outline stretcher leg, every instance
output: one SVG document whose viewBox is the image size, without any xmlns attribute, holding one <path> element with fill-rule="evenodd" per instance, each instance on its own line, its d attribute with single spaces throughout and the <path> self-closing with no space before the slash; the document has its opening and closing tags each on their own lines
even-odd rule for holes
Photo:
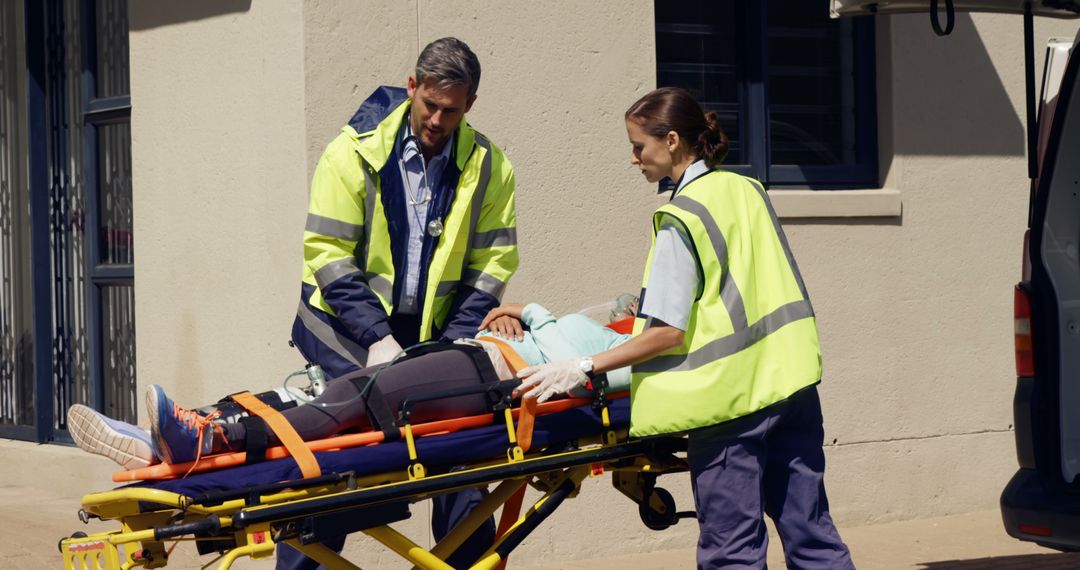
<svg viewBox="0 0 1080 570">
<path fill-rule="evenodd" d="M 426 570 L 453 570 L 453 568 L 441 559 L 413 542 L 402 534 L 388 526 L 382 526 L 366 529 L 362 531 L 397 553 L 404 558 Z"/>
<path fill-rule="evenodd" d="M 589 473 L 589 467 L 570 469 L 563 479 L 553 486 L 551 490 L 540 499 L 503 535 L 496 542 L 480 559 L 470 570 L 494 570 L 508 557 L 511 551 L 523 541 L 525 537 L 543 522 L 561 503 L 578 489 L 581 483 Z"/>
<path fill-rule="evenodd" d="M 359 567 L 353 564 L 329 548 L 320 543 L 316 543 L 305 545 L 301 544 L 298 539 L 289 539 L 284 542 L 320 564 L 330 570 L 361 570 Z"/>
<path fill-rule="evenodd" d="M 475 507 L 473 511 L 432 548 L 431 553 L 438 558 L 444 560 L 453 554 L 455 550 L 501 506 L 508 501 L 523 483 L 519 478 L 502 482 L 482 501 Z"/>
</svg>

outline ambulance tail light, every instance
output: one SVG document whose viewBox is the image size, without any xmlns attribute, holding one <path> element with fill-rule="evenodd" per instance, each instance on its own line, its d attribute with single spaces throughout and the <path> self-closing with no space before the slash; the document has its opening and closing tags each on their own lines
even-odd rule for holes
<svg viewBox="0 0 1080 570">
<path fill-rule="evenodd" d="M 1031 308 L 1028 294 L 1019 284 L 1014 291 L 1014 327 L 1016 372 L 1018 377 L 1027 377 L 1034 376 L 1034 371 L 1031 329 Z"/>
<path fill-rule="evenodd" d="M 1018 530 L 1022 533 L 1037 536 L 1048 537 L 1053 536 L 1052 528 L 1029 524 L 1021 523 L 1018 526 Z"/>
</svg>

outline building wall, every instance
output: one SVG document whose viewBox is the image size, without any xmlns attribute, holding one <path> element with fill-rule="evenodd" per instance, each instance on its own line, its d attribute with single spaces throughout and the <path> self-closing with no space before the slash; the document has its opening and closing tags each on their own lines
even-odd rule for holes
<svg viewBox="0 0 1080 570">
<path fill-rule="evenodd" d="M 279 386 L 285 375 L 303 364 L 287 343 L 298 295 L 299 239 L 306 213 L 305 97 L 303 8 L 296 2 L 207 2 L 131 3 L 132 140 L 136 253 L 138 363 L 140 389 L 158 382 L 187 403 L 205 403 L 242 388 Z"/>
<path fill-rule="evenodd" d="M 133 1 L 131 44 L 139 382 L 163 384 L 185 404 L 200 404 L 239 388 L 272 386 L 303 363 L 286 344 L 297 296 L 306 188 L 319 153 L 363 99 L 379 84 L 403 84 L 422 45 L 440 36 L 457 35 L 474 47 L 485 70 L 478 100 L 468 120 L 504 149 L 516 167 L 521 268 L 506 293 L 507 300 L 541 301 L 561 313 L 637 290 L 648 244 L 649 213 L 663 201 L 628 163 L 629 151 L 621 116 L 627 105 L 656 85 L 652 3 L 499 2 L 476 9 L 471 2 L 422 0 L 379 7 L 353 2 L 205 2 L 172 10 Z M 999 492 L 1015 467 L 1010 403 L 1013 389 L 1011 287 L 1018 279 L 1028 191 L 1024 154 L 1024 94 L 1021 19 L 1000 15 L 959 16 L 952 37 L 935 38 L 925 16 L 882 17 L 878 24 L 879 123 L 883 187 L 900 192 L 900 216 L 787 218 L 784 224 L 817 311 L 826 359 L 821 389 L 826 423 L 827 481 L 835 519 L 847 525 L 995 508 Z M 554 560 L 690 546 L 697 532 L 690 523 L 656 534 L 639 525 L 634 505 L 611 489 L 607 479 L 596 479 L 523 546 L 518 560 Z M 1076 23 L 1038 21 L 1035 38 L 1074 35 Z M 387 564 L 364 539 L 349 544 L 362 566 Z M 684 509 L 692 506 L 685 475 L 667 483 Z M 425 536 L 426 509 L 419 505 L 408 527 Z"/>
</svg>

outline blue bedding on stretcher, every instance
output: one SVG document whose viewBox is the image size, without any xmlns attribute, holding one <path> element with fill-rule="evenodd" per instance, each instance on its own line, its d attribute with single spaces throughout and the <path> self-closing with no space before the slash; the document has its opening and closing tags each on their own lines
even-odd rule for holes
<svg viewBox="0 0 1080 570">
<path fill-rule="evenodd" d="M 504 456 L 509 445 L 506 424 L 497 420 L 493 425 L 451 433 L 420 438 L 416 440 L 418 460 L 430 474 L 472 462 Z M 261 463 L 190 475 L 185 478 L 134 484 L 192 496 L 211 491 L 231 490 L 302 478 L 300 469 L 291 457 Z M 399 441 L 334 451 L 318 452 L 314 454 L 324 474 L 351 471 L 361 476 L 406 469 L 410 462 L 405 441 Z M 541 449 L 583 437 L 600 435 L 602 425 L 599 413 L 587 406 L 536 417 L 532 443 L 532 449 Z M 629 424 L 630 406 L 629 397 L 611 401 L 609 412 L 612 426 L 623 427 Z"/>
</svg>

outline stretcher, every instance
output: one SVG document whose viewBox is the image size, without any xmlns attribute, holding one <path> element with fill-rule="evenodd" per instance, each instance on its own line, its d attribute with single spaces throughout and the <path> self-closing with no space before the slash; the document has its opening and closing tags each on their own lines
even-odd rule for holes
<svg viewBox="0 0 1080 570">
<path fill-rule="evenodd" d="M 564 399 L 515 409 L 507 381 L 500 387 L 488 387 L 493 411 L 483 415 L 417 425 L 409 424 L 409 402 L 403 402 L 393 429 L 349 435 L 306 443 L 318 470 L 313 473 L 287 450 L 266 450 L 267 461 L 250 465 L 242 454 L 203 458 L 202 463 L 115 474 L 116 481 L 158 478 L 83 497 L 79 518 L 117 521 L 121 528 L 93 534 L 75 533 L 59 542 L 66 568 L 157 568 L 167 566 L 170 551 L 182 542 L 195 542 L 199 554 L 219 554 L 212 562 L 227 570 L 240 557 L 259 559 L 273 556 L 277 544 L 289 544 L 331 569 L 358 567 L 320 543 L 345 534 L 363 532 L 420 569 L 447 569 L 446 559 L 501 506 L 497 540 L 472 568 L 502 568 L 511 552 L 564 501 L 577 495 L 584 479 L 609 474 L 614 487 L 637 504 L 644 525 L 658 531 L 695 514 L 677 512 L 672 495 L 655 484 L 659 475 L 687 471 L 685 438 L 673 436 L 640 440 L 628 440 L 629 400 L 626 393 L 607 395 L 601 382 L 592 398 Z M 389 526 L 410 517 L 411 504 L 457 490 L 492 487 L 488 496 L 463 521 L 429 551 Z M 527 485 L 543 495 L 521 514 L 521 504 Z"/>
</svg>

